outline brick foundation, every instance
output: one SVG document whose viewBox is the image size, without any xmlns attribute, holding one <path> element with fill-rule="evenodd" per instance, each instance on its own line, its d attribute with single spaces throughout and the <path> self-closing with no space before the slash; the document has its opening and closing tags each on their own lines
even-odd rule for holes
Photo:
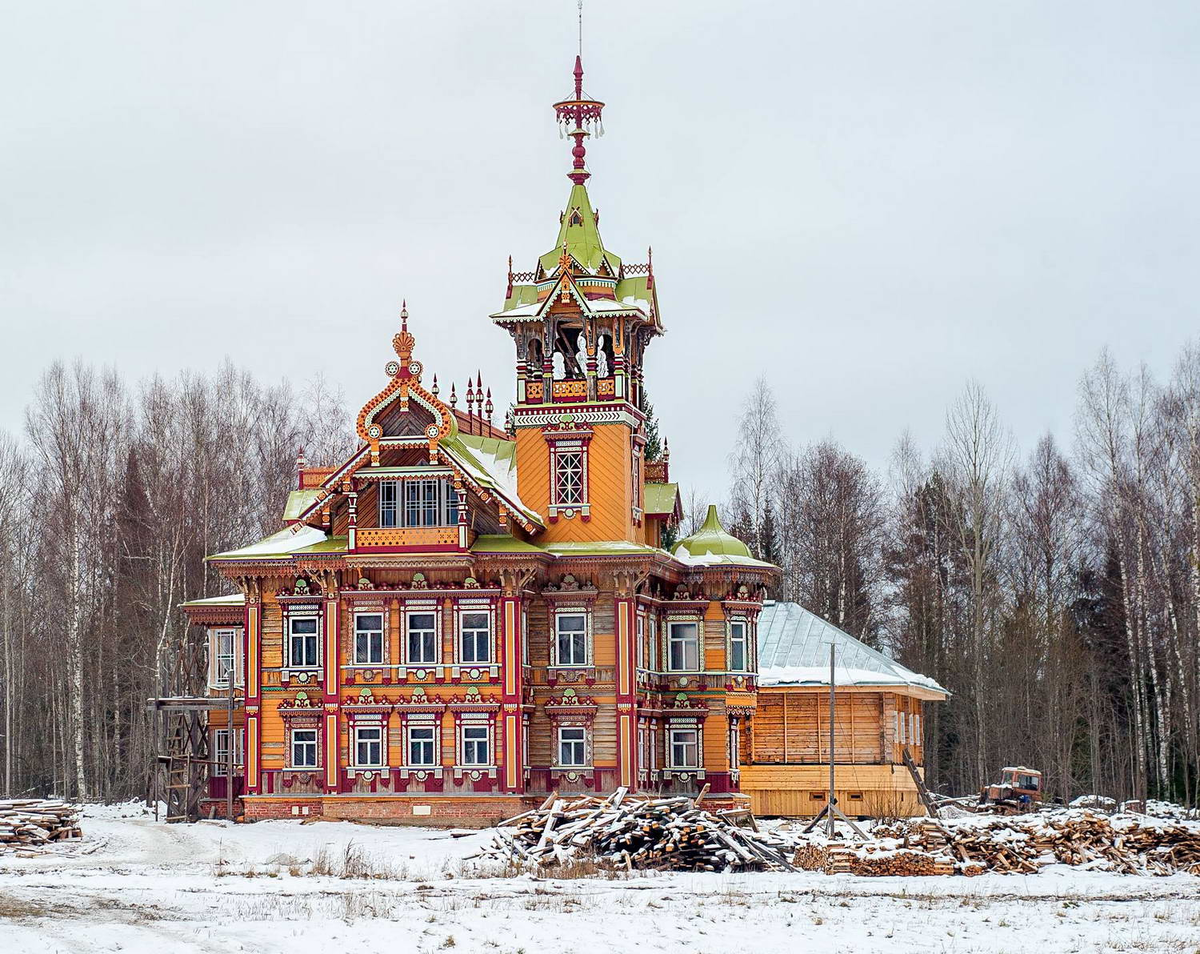
<svg viewBox="0 0 1200 954">
<path fill-rule="evenodd" d="M 360 798 L 349 796 L 251 796 L 244 799 L 246 821 L 287 818 L 363 821 L 378 824 L 397 824 L 439 827 L 488 827 L 503 819 L 540 805 L 544 797 L 515 796 L 449 797 L 422 794 L 409 796 L 375 796 Z"/>
</svg>

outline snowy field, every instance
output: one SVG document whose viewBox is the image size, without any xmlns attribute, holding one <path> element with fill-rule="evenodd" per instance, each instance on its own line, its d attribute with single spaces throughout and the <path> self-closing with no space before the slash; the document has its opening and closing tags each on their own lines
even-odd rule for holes
<svg viewBox="0 0 1200 954">
<path fill-rule="evenodd" d="M 505 954 L 648 952 L 739 952 L 800 954 L 834 952 L 1045 954 L 1110 951 L 1200 954 L 1200 878 L 1184 874 L 1163 878 L 1118 876 L 1053 866 L 1036 876 L 985 875 L 977 878 L 861 878 L 814 873 L 726 875 L 663 874 L 553 881 L 527 877 L 484 877 L 464 861 L 489 835 L 452 836 L 446 831 L 283 821 L 237 826 L 212 821 L 186 827 L 156 823 L 136 806 L 90 807 L 83 818 L 85 840 L 36 858 L 0 855 L 0 953 L 59 952 L 275 952 L 360 950 Z"/>
</svg>

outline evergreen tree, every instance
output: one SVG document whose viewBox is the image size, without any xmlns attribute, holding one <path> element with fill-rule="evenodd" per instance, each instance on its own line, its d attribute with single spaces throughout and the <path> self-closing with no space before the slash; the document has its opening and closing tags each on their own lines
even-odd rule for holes
<svg viewBox="0 0 1200 954">
<path fill-rule="evenodd" d="M 646 444 L 644 450 L 644 461 L 653 462 L 660 460 L 662 455 L 662 443 L 658 425 L 653 406 L 648 399 L 646 391 L 644 387 L 639 390 L 639 410 L 645 415 L 645 422 Z"/>
<path fill-rule="evenodd" d="M 757 558 L 776 565 L 780 565 L 782 557 L 779 547 L 778 532 L 774 515 L 774 507 L 769 496 L 764 507 L 763 521 L 760 531 L 761 544 L 756 554 Z"/>
</svg>

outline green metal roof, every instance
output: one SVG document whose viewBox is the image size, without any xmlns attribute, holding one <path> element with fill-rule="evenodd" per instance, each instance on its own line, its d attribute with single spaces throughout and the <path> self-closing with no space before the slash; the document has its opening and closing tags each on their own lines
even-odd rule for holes
<svg viewBox="0 0 1200 954">
<path fill-rule="evenodd" d="M 645 483 L 643 497 L 644 509 L 647 514 L 674 514 L 679 494 L 677 483 Z"/>
<path fill-rule="evenodd" d="M 348 540 L 346 536 L 329 537 L 319 529 L 298 524 L 280 531 L 250 545 L 210 556 L 208 560 L 264 560 L 283 559 L 297 555 L 346 552 Z"/>
<path fill-rule="evenodd" d="M 505 554 L 532 553 L 546 553 L 543 548 L 506 534 L 489 534 L 478 536 L 471 548 L 472 553 Z"/>
<path fill-rule="evenodd" d="M 672 552 L 680 561 L 702 565 L 728 563 L 749 566 L 769 567 L 773 565 L 753 558 L 745 543 L 725 531 L 719 519 L 716 506 L 710 505 L 704 523 L 696 533 L 677 543 Z"/>
<path fill-rule="evenodd" d="M 605 556 L 666 554 L 666 551 L 646 545 L 624 540 L 614 540 L 610 541 L 564 541 L 546 544 L 545 549 L 556 556 L 566 557 L 575 556 Z"/>
<path fill-rule="evenodd" d="M 556 268 L 564 245 L 575 260 L 593 273 L 599 270 L 601 263 L 606 260 L 609 268 L 614 276 L 619 272 L 621 262 L 620 258 L 604 249 L 596 218 L 585 185 L 577 184 L 572 187 L 554 248 L 541 256 L 539 262 L 548 273 Z M 576 210 L 580 221 L 575 225 Z"/>
<path fill-rule="evenodd" d="M 301 516 L 315 501 L 320 493 L 320 488 L 289 491 L 282 519 L 286 522 L 298 520 Z"/>
</svg>

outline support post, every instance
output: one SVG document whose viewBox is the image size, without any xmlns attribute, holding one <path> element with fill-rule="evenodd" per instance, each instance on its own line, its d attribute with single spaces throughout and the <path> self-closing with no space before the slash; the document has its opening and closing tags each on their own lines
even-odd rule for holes
<svg viewBox="0 0 1200 954">
<path fill-rule="evenodd" d="M 527 637 L 522 628 L 522 574 L 515 571 L 502 571 L 503 593 L 500 604 L 501 654 L 503 679 L 501 728 L 503 744 L 504 761 L 503 790 L 522 794 L 525 790 L 523 687 L 523 642 Z"/>
<path fill-rule="evenodd" d="M 262 608 L 261 603 L 261 581 L 257 579 L 243 580 L 246 601 L 244 634 L 245 644 L 244 680 L 245 684 L 245 730 L 244 747 L 245 791 L 248 796 L 259 792 L 260 773 L 260 693 L 261 679 L 260 664 Z"/>
</svg>

